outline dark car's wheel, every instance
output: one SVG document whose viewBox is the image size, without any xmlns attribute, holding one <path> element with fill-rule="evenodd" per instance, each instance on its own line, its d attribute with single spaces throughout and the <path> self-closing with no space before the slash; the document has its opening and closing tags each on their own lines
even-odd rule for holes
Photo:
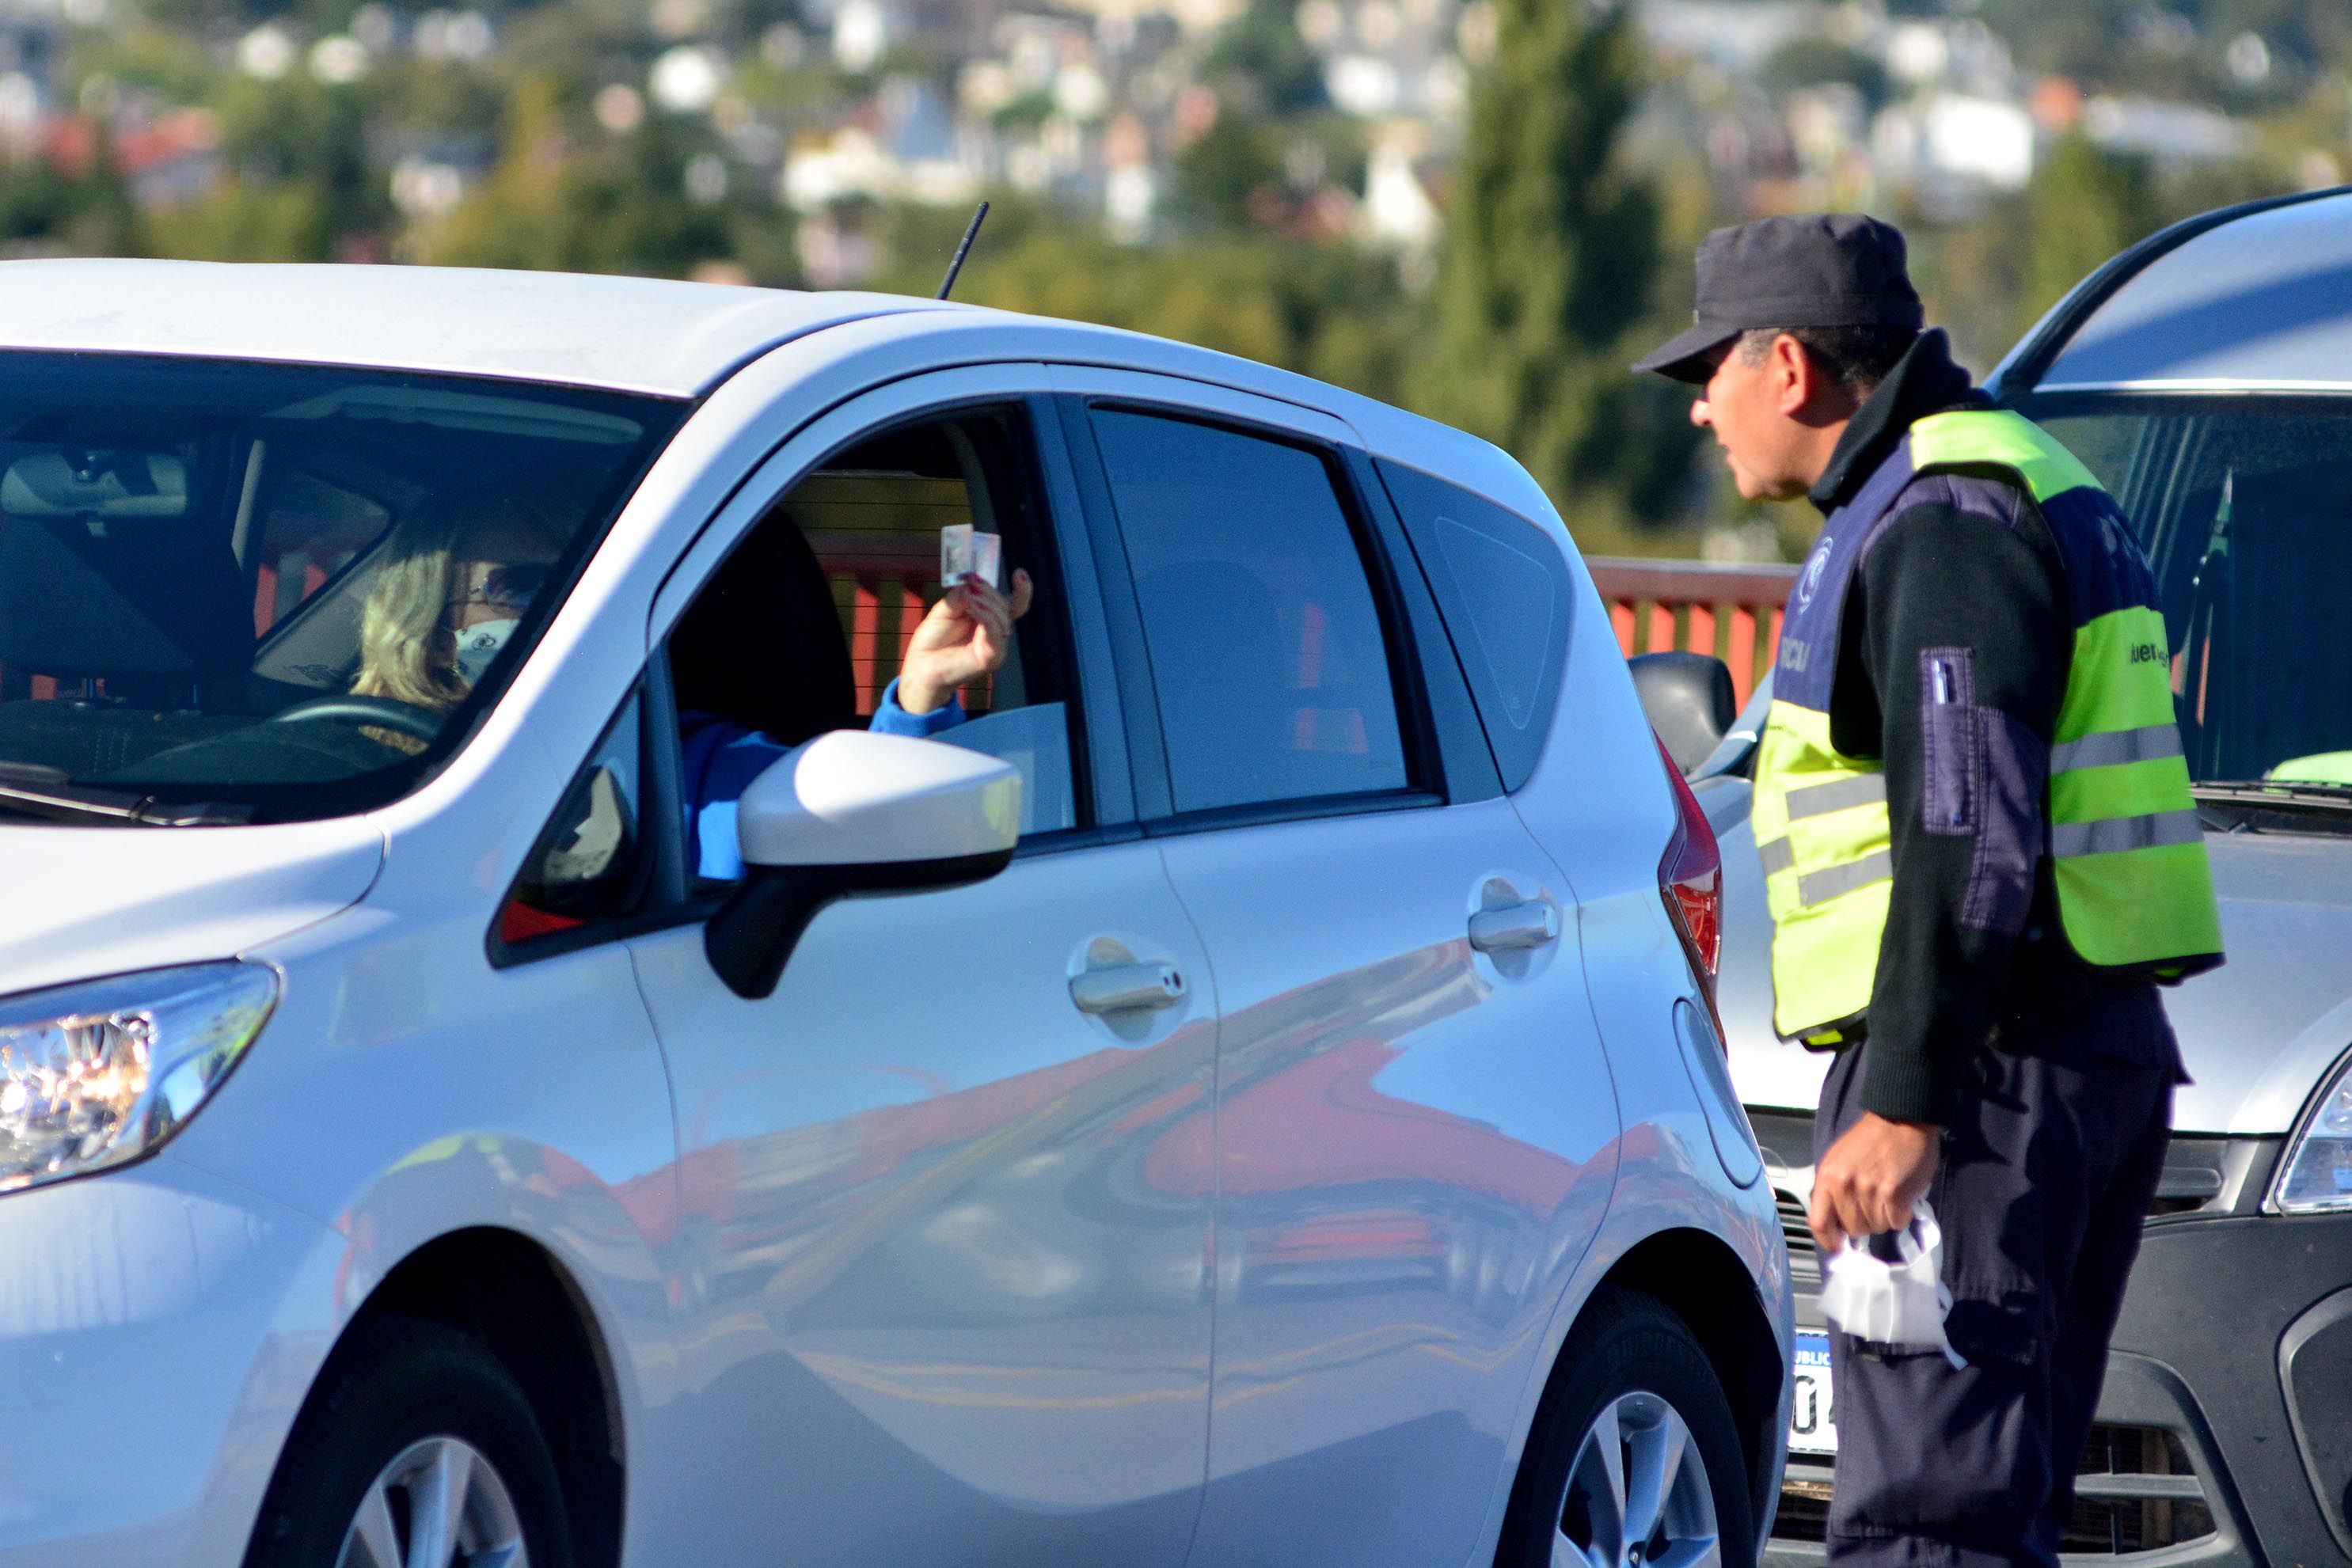
<svg viewBox="0 0 2352 1568">
<path fill-rule="evenodd" d="M 1755 1545 L 1743 1452 L 1729 1406 L 1712 1365 L 1688 1328 L 1662 1303 L 1643 1293 L 1605 1289 L 1589 1304 L 1562 1352 L 1560 1365 L 1539 1409 L 1514 1490 L 1497 1568 L 1752 1568 Z"/>
<path fill-rule="evenodd" d="M 571 1568 L 570 1542 L 550 1448 L 520 1388 L 499 1363 L 475 1341 L 439 1325 L 390 1318 L 354 1324 L 298 1419 L 265 1500 L 246 1568 Z"/>
</svg>

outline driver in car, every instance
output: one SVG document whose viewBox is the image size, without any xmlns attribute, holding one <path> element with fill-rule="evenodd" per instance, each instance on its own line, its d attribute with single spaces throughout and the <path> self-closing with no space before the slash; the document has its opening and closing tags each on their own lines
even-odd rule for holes
<svg viewBox="0 0 2352 1568">
<path fill-rule="evenodd" d="M 351 689 L 354 695 L 388 698 L 437 714 L 446 713 L 465 698 L 510 636 L 567 542 L 564 530 L 535 509 L 508 499 L 449 501 L 403 518 L 392 528 L 362 612 L 359 672 Z M 385 745 L 412 753 L 424 749 L 423 740 L 373 727 L 365 732 Z"/>
<path fill-rule="evenodd" d="M 909 640 L 898 674 L 882 694 L 867 727 L 876 732 L 929 738 L 966 721 L 959 688 L 997 672 L 1012 652 L 1013 624 L 1028 612 L 1034 592 L 1028 572 L 1015 570 L 1009 596 L 975 574 L 968 574 L 933 603 Z M 682 715 L 683 768 L 690 834 L 689 856 L 701 878 L 730 882 L 744 875 L 734 809 L 745 789 L 791 747 L 762 732 L 708 716 Z"/>
<path fill-rule="evenodd" d="M 535 510 L 509 501 L 458 501 L 426 510 L 394 525 L 362 613 L 360 669 L 352 694 L 388 698 L 437 714 L 455 708 L 479 681 L 543 586 L 566 541 L 562 531 Z M 1029 609 L 1034 588 L 1027 571 L 1016 570 L 1009 596 L 973 573 L 950 586 L 930 608 L 910 638 L 898 675 L 884 691 L 867 727 L 877 732 L 928 738 L 966 720 L 959 688 L 1000 670 L 1011 652 L 1013 626 Z M 759 730 L 708 715 L 689 714 L 682 726 L 692 859 L 701 878 L 731 881 L 743 875 L 734 806 L 748 785 L 791 747 Z M 422 739 L 373 726 L 363 732 L 383 744 L 413 754 L 425 748 Z"/>
</svg>

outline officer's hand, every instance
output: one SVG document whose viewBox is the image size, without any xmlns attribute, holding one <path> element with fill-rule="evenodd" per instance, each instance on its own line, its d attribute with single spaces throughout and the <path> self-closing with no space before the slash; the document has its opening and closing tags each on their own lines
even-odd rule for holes
<svg viewBox="0 0 2352 1568">
<path fill-rule="evenodd" d="M 1940 1131 L 1932 1125 L 1890 1120 L 1867 1113 L 1831 1145 L 1816 1169 L 1808 1218 L 1811 1230 L 1823 1254 L 1837 1251 L 1846 1239 L 1901 1229 L 1908 1225 L 1916 1201 L 1927 1193 L 1938 1166 Z"/>
</svg>

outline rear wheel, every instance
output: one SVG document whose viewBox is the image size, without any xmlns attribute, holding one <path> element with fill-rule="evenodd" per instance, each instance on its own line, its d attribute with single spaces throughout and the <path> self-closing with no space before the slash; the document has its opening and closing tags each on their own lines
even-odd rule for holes
<svg viewBox="0 0 2352 1568">
<path fill-rule="evenodd" d="M 292 1431 L 263 1506 L 246 1568 L 571 1568 L 570 1546 L 554 1466 L 544 1437 L 516 1380 L 478 1342 L 440 1325 L 405 1320 L 362 1321 L 338 1348 Z"/>
<path fill-rule="evenodd" d="M 1542 1403 L 1517 1481 L 1497 1563 L 1505 1568 L 1753 1568 L 1755 1542 L 1743 1450 L 1719 1379 L 1694 1335 L 1661 1301 L 1639 1292 L 1606 1290 L 1592 1300 L 1562 1352 L 1560 1366 Z"/>
</svg>

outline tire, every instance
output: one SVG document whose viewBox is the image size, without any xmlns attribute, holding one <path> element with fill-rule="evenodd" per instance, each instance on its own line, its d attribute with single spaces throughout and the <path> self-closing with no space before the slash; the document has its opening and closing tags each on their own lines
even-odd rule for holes
<svg viewBox="0 0 2352 1568">
<path fill-rule="evenodd" d="M 1700 1344 L 1679 1318 L 1651 1295 L 1606 1287 L 1590 1302 L 1569 1339 L 1537 1416 L 1512 1495 L 1497 1559 L 1498 1568 L 1542 1568 L 1579 1563 L 1609 1568 L 1754 1568 L 1756 1547 L 1745 1455 L 1721 1383 Z M 1633 1530 L 1611 1529 L 1612 1493 L 1607 1458 L 1618 1462 L 1615 1511 L 1634 1516 Z M 1664 1476 L 1663 1505 L 1644 1509 L 1645 1476 Z M 1648 1536 L 1620 1540 L 1638 1532 L 1646 1518 Z"/>
<path fill-rule="evenodd" d="M 384 1317 L 357 1322 L 333 1354 L 292 1429 L 264 1501 L 245 1568 L 415 1568 L 408 1552 L 417 1526 L 429 1521 L 440 1499 L 455 1501 L 447 1551 L 425 1554 L 432 1568 L 472 1568 L 478 1561 L 521 1568 L 572 1568 L 572 1552 L 557 1475 L 545 1437 L 516 1380 L 479 1343 L 446 1327 L 415 1320 Z M 503 1554 L 520 1540 L 520 1553 Z"/>
</svg>

